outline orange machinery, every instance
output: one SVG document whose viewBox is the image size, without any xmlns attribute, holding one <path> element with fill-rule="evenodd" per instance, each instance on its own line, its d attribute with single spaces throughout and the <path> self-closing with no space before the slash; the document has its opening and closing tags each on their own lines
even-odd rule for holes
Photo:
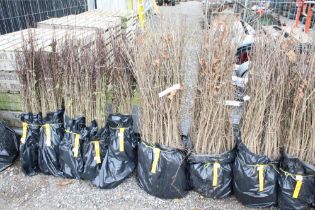
<svg viewBox="0 0 315 210">
<path fill-rule="evenodd" d="M 313 15 L 313 8 L 315 4 L 315 1 L 309 1 L 301 0 L 297 0 L 296 2 L 298 9 L 296 17 L 296 28 L 298 25 L 299 21 L 302 11 L 302 7 L 303 9 L 303 14 L 306 14 L 306 8 L 308 7 L 307 15 L 306 18 L 305 29 L 305 33 L 308 33 L 310 29 L 312 17 Z"/>
</svg>

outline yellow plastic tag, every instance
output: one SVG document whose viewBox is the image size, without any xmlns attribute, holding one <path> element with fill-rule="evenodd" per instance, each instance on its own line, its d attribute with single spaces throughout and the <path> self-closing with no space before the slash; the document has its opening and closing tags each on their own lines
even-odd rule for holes
<svg viewBox="0 0 315 210">
<path fill-rule="evenodd" d="M 28 124 L 24 122 L 22 124 L 22 132 L 21 143 L 24 144 L 25 144 L 26 140 L 27 131 L 28 127 Z"/>
<path fill-rule="evenodd" d="M 47 146 L 51 146 L 51 128 L 49 124 L 45 124 L 44 126 L 46 135 L 46 144 Z"/>
<path fill-rule="evenodd" d="M 303 181 L 303 176 L 299 175 L 296 175 L 296 182 L 297 180 L 295 187 L 294 193 L 293 194 L 293 198 L 297 199 L 299 196 L 300 191 Z"/>
<path fill-rule="evenodd" d="M 160 149 L 158 148 L 153 148 L 153 160 L 152 164 L 151 173 L 155 174 L 156 172 L 157 167 L 160 156 Z"/>
<path fill-rule="evenodd" d="M 262 165 L 258 165 L 258 169 L 257 167 L 258 172 L 259 186 L 259 192 L 262 192 L 264 189 L 264 167 L 266 166 Z"/>
<path fill-rule="evenodd" d="M 124 152 L 124 134 L 125 128 L 120 128 L 119 131 L 119 150 L 120 152 Z"/>
<path fill-rule="evenodd" d="M 213 187 L 217 187 L 218 185 L 218 171 L 220 167 L 220 163 L 216 162 L 215 162 L 213 166 L 213 180 L 212 185 Z"/>
<path fill-rule="evenodd" d="M 99 141 L 93 141 L 92 143 L 94 144 L 95 154 L 94 160 L 95 160 L 97 164 L 101 163 L 100 152 L 100 146 Z"/>
<path fill-rule="evenodd" d="M 78 156 L 79 149 L 80 145 L 80 134 L 74 133 L 75 137 L 74 143 L 73 154 L 76 159 Z"/>
</svg>

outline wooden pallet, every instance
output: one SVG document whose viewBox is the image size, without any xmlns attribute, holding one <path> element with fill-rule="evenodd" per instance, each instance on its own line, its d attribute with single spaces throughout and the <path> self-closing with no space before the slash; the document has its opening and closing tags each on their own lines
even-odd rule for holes
<svg viewBox="0 0 315 210">
<path fill-rule="evenodd" d="M 17 73 L 14 71 L 1 71 L 0 69 L 0 93 L 6 92 L 13 93 L 19 93 L 20 89 L 20 84 Z"/>
<path fill-rule="evenodd" d="M 85 45 L 89 45 L 95 41 L 96 35 L 95 31 L 87 30 L 76 30 L 54 29 L 29 29 L 3 35 L 0 36 L 0 121 L 5 122 L 8 126 L 15 127 L 20 127 L 21 125 L 19 118 L 22 108 L 22 101 L 19 93 L 20 91 L 20 85 L 16 71 L 16 53 L 21 52 L 25 41 L 31 40 L 31 33 L 34 40 L 34 45 L 37 50 L 41 49 L 43 51 L 48 53 L 52 51 L 52 40 L 57 40 L 57 46 L 68 38 L 73 38 Z"/>
<path fill-rule="evenodd" d="M 41 22 L 37 23 L 37 27 L 40 28 L 49 28 L 70 29 L 75 29 L 84 30 L 88 29 L 95 30 L 100 30 L 103 32 L 107 32 L 107 31 L 120 33 L 121 22 L 119 18 L 115 17 L 109 17 L 103 18 L 97 15 L 91 16 L 73 15 L 69 15 L 71 16 L 65 16 L 65 17 L 49 19 Z"/>
<path fill-rule="evenodd" d="M 82 41 L 87 44 L 93 42 L 95 39 L 95 32 L 87 30 L 85 31 L 78 30 L 44 29 L 28 29 L 20 31 L 3 35 L 0 36 L 0 71 L 11 71 L 11 72 L 16 70 L 16 63 L 15 56 L 17 52 L 22 51 L 23 44 L 25 40 L 27 41 L 31 39 L 31 33 L 35 42 L 35 48 L 40 49 L 47 52 L 51 52 L 52 48 L 52 43 L 53 39 L 54 39 L 60 42 L 68 37 L 73 37 L 77 40 Z"/>
<path fill-rule="evenodd" d="M 0 93 L 0 110 L 11 111 L 22 111 L 22 101 L 21 97 L 19 93 Z"/>
<path fill-rule="evenodd" d="M 129 34 L 130 33 L 135 34 L 136 30 L 137 32 L 138 22 L 138 16 L 136 12 L 132 11 L 114 11 L 96 10 L 91 10 L 93 11 L 88 11 L 80 14 L 77 16 L 88 17 L 92 17 L 96 16 L 101 18 L 114 17 L 120 18 L 121 22 L 121 26 L 122 32 L 123 37 L 130 37 Z"/>
<path fill-rule="evenodd" d="M 10 111 L 0 111 L 0 121 L 5 123 L 7 125 L 11 127 L 17 127 L 17 128 L 21 127 L 20 114 L 21 116 L 22 112 Z"/>
</svg>

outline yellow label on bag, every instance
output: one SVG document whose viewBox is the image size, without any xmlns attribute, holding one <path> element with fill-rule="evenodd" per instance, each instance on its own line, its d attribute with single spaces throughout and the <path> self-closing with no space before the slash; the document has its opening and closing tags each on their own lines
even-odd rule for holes
<svg viewBox="0 0 315 210">
<path fill-rule="evenodd" d="M 120 128 L 119 131 L 119 150 L 120 152 L 124 152 L 124 134 L 125 128 Z"/>
<path fill-rule="evenodd" d="M 262 165 L 258 165 L 258 169 L 257 167 L 258 172 L 259 188 L 259 192 L 262 192 L 264 189 L 264 167 L 266 166 Z"/>
<path fill-rule="evenodd" d="M 303 181 L 303 176 L 299 175 L 296 175 L 296 182 L 297 180 L 295 187 L 293 195 L 293 198 L 297 199 L 299 196 L 300 191 Z"/>
<path fill-rule="evenodd" d="M 92 143 L 94 144 L 95 154 L 94 160 L 95 160 L 97 164 L 101 163 L 100 152 L 100 146 L 99 141 L 93 141 Z"/>
<path fill-rule="evenodd" d="M 80 145 L 80 134 L 74 133 L 75 137 L 74 143 L 73 154 L 76 159 L 78 156 L 79 149 Z"/>
<path fill-rule="evenodd" d="M 213 166 L 213 180 L 212 185 L 213 187 L 217 187 L 218 185 L 218 171 L 220 167 L 220 164 L 217 162 L 215 162 Z"/>
<path fill-rule="evenodd" d="M 153 160 L 152 164 L 151 173 L 154 173 L 152 174 L 156 173 L 156 171 L 158 163 L 160 156 L 160 149 L 158 148 L 153 148 Z"/>
<path fill-rule="evenodd" d="M 24 122 L 22 124 L 22 132 L 21 143 L 24 144 L 25 144 L 26 140 L 27 131 L 28 127 L 28 124 Z"/>
<path fill-rule="evenodd" d="M 49 124 L 45 124 L 44 126 L 46 135 L 46 144 L 47 146 L 51 146 L 51 128 Z"/>
</svg>

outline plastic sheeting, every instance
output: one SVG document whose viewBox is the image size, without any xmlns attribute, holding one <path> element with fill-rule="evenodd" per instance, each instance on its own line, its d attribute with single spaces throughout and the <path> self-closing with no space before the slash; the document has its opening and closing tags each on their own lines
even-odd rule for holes
<svg viewBox="0 0 315 210">
<path fill-rule="evenodd" d="M 4 170 L 13 163 L 16 158 L 17 158 L 19 151 L 19 142 L 16 135 L 14 131 L 9 128 L 5 125 L 1 123 L 0 124 L 0 172 Z"/>
<path fill-rule="evenodd" d="M 60 171 L 59 156 L 59 147 L 60 143 L 63 138 L 64 134 L 63 118 L 64 110 L 58 110 L 60 111 L 48 113 L 46 117 L 45 117 L 43 121 L 43 125 L 40 131 L 39 150 L 39 157 L 38 161 L 41 172 L 45 174 L 57 176 L 61 176 L 62 172 Z"/>
<path fill-rule="evenodd" d="M 20 158 L 21 162 L 22 170 L 26 175 L 32 176 L 37 174 L 40 170 L 38 162 L 39 142 L 40 130 L 42 123 L 42 117 L 41 113 L 37 114 L 28 113 L 24 113 L 21 115 L 21 119 L 23 128 L 20 146 Z"/>
<path fill-rule="evenodd" d="M 168 147 L 158 144 L 154 145 L 150 145 L 142 141 L 138 146 L 138 155 L 137 178 L 140 187 L 150 194 L 160 198 L 168 199 L 181 198 L 185 196 L 188 192 L 189 188 L 188 174 L 188 170 L 186 162 L 186 152 L 181 150 Z"/>
<path fill-rule="evenodd" d="M 197 192 L 206 197 L 217 199 L 228 197 L 232 192 L 232 184 L 233 176 L 232 169 L 236 154 L 235 150 L 234 150 L 218 155 L 199 155 L 193 154 L 188 157 L 189 170 L 190 184 L 193 190 Z"/>
<path fill-rule="evenodd" d="M 137 139 L 135 136 L 133 129 L 133 123 L 132 116 L 128 115 L 115 114 L 111 114 L 108 118 L 102 137 L 104 139 L 107 146 L 102 157 L 102 163 L 98 170 L 98 174 L 96 178 L 91 182 L 97 187 L 106 189 L 113 188 L 117 186 L 121 183 L 133 172 L 136 167 L 137 159 L 136 151 L 137 143 Z"/>
</svg>

